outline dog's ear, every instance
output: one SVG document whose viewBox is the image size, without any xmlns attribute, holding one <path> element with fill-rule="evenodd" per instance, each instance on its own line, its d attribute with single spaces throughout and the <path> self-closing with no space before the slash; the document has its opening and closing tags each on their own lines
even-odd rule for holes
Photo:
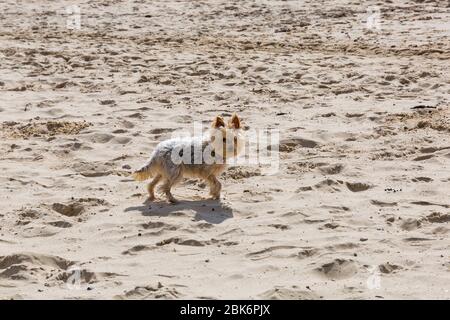
<svg viewBox="0 0 450 320">
<path fill-rule="evenodd" d="M 235 112 L 229 122 L 229 126 L 230 128 L 239 129 L 241 128 L 241 122 L 239 118 Z"/>
<path fill-rule="evenodd" d="M 222 117 L 218 116 L 213 120 L 212 124 L 212 128 L 216 128 L 217 129 L 221 127 L 225 127 L 225 123 Z"/>
</svg>

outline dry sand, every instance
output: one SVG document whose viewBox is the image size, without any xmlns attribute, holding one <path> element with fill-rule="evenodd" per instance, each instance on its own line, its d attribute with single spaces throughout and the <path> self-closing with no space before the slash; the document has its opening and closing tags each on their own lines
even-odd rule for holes
<svg viewBox="0 0 450 320">
<path fill-rule="evenodd" d="M 2 0 L 0 8 L 0 298 L 164 299 L 169 298 L 395 299 L 450 298 L 450 133 L 450 24 L 450 9 L 448 1 L 274 1 L 30 1 Z M 129 173 L 143 163 L 157 142 L 169 137 L 174 130 L 191 128 L 194 121 L 207 122 L 218 114 L 228 115 L 238 111 L 248 127 L 280 129 L 280 170 L 275 176 L 264 176 L 257 166 L 232 167 L 221 177 L 224 185 L 222 203 L 204 199 L 208 193 L 203 184 L 190 180 L 173 191 L 183 201 L 175 206 L 160 202 L 145 205 L 145 185 L 130 180 Z M 75 4 L 81 8 L 81 30 L 66 28 L 66 6 Z M 367 29 L 368 7 L 380 8 L 380 25 Z M 80 287 L 72 286 L 75 274 L 74 267 L 80 268 Z"/>
</svg>

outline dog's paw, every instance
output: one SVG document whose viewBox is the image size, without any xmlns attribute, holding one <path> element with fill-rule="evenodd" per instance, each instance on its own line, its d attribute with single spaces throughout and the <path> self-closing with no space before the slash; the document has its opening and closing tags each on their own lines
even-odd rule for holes
<svg viewBox="0 0 450 320">
<path fill-rule="evenodd" d="M 220 198 L 220 194 L 216 195 L 211 195 L 210 199 L 213 200 L 220 200 L 221 196 Z"/>
<path fill-rule="evenodd" d="M 168 202 L 172 204 L 176 204 L 179 203 L 179 199 L 178 201 L 177 199 L 172 197 L 173 198 L 168 198 Z"/>
</svg>

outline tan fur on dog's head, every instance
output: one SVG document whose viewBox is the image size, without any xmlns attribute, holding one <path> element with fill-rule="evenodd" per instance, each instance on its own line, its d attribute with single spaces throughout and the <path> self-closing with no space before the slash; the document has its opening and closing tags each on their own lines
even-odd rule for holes
<svg viewBox="0 0 450 320">
<path fill-rule="evenodd" d="M 228 158 L 237 157 L 242 150 L 244 144 L 244 140 L 241 133 L 241 122 L 237 114 L 233 114 L 227 125 L 222 117 L 218 116 L 213 120 L 212 125 L 212 129 L 210 134 L 211 140 L 214 150 L 220 157 L 224 159 Z"/>
</svg>

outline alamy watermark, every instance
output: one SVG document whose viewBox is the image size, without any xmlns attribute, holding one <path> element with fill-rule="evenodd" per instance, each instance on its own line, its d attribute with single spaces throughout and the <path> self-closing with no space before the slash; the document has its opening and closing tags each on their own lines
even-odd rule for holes
<svg viewBox="0 0 450 320">
<path fill-rule="evenodd" d="M 369 6 L 367 9 L 366 24 L 366 28 L 372 31 L 377 31 L 381 30 L 381 11 L 379 7 L 377 6 Z"/>
<path fill-rule="evenodd" d="M 250 129 L 245 131 L 223 130 L 211 129 L 205 132 L 201 122 L 195 122 L 193 134 L 186 131 L 180 131 L 172 133 L 172 138 L 176 139 L 180 142 L 174 144 L 176 147 L 172 150 L 171 159 L 175 164 L 224 164 L 242 166 L 256 166 L 260 168 L 262 174 L 267 175 L 273 175 L 278 173 L 280 167 L 279 150 L 280 135 L 279 130 L 263 128 L 259 129 Z M 200 141 L 208 141 L 204 144 Z"/>
<path fill-rule="evenodd" d="M 66 22 L 66 27 L 69 29 L 76 30 L 80 30 L 81 28 L 81 10 L 79 6 L 75 5 L 67 6 L 65 11 L 67 15 Z"/>
<path fill-rule="evenodd" d="M 381 288 L 381 278 L 379 268 L 378 266 L 371 266 L 368 271 L 369 271 L 370 275 L 367 279 L 366 281 L 366 285 L 369 290 L 377 290 Z"/>
<path fill-rule="evenodd" d="M 82 270 L 77 266 L 72 266 L 66 271 L 70 274 L 66 281 L 66 287 L 70 290 L 80 290 L 82 289 L 81 282 L 81 274 Z"/>
</svg>

